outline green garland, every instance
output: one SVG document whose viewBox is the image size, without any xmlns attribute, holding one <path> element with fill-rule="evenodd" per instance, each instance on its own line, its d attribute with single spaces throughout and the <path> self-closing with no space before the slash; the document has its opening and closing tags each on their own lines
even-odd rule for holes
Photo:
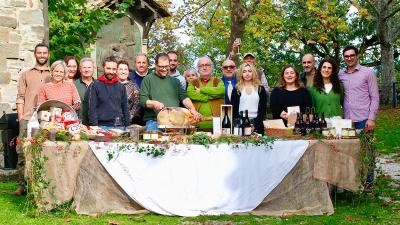
<svg viewBox="0 0 400 225">
<path fill-rule="evenodd" d="M 48 156 L 43 155 L 43 151 L 42 144 L 47 140 L 48 136 L 48 132 L 44 130 L 39 132 L 40 133 L 33 138 L 21 140 L 24 142 L 29 141 L 30 143 L 27 147 L 25 152 L 26 158 L 30 160 L 30 166 L 28 170 L 29 174 L 27 178 L 27 205 L 32 204 L 37 206 L 35 212 L 37 214 L 48 206 L 49 202 L 45 200 L 45 191 L 50 188 L 49 194 L 54 197 L 54 187 L 50 186 L 51 182 L 46 176 L 46 169 L 43 167 L 48 160 Z"/>
<path fill-rule="evenodd" d="M 272 136 L 256 136 L 258 135 L 246 136 L 225 135 L 221 135 L 215 139 L 214 139 L 210 137 L 205 134 L 195 134 L 188 137 L 188 143 L 190 144 L 194 144 L 203 145 L 207 147 L 211 144 L 221 144 L 225 143 L 233 145 L 235 147 L 239 147 L 239 144 L 243 144 L 247 146 L 250 145 L 260 146 L 262 145 L 266 146 L 271 149 L 273 144 L 276 139 L 276 137 Z"/>
<path fill-rule="evenodd" d="M 373 132 L 365 131 L 364 130 L 359 134 L 360 146 L 360 162 L 359 175 L 359 179 L 364 186 L 366 184 L 366 180 L 368 173 L 372 173 L 374 172 L 370 170 L 374 170 L 375 166 L 375 161 L 374 163 L 375 158 L 376 140 L 374 136 Z"/>
</svg>

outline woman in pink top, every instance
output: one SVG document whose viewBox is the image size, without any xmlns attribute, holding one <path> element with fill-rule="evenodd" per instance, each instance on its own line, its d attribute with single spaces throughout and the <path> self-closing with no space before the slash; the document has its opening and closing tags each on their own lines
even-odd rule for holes
<svg viewBox="0 0 400 225">
<path fill-rule="evenodd" d="M 51 99 L 60 101 L 65 103 L 71 106 L 75 109 L 78 110 L 80 107 L 81 100 L 80 100 L 78 92 L 75 86 L 72 82 L 67 82 L 64 80 L 67 70 L 65 63 L 61 60 L 57 60 L 51 65 L 50 69 L 51 77 L 51 82 L 41 85 L 38 98 L 38 103 L 39 105 L 44 102 Z"/>
</svg>

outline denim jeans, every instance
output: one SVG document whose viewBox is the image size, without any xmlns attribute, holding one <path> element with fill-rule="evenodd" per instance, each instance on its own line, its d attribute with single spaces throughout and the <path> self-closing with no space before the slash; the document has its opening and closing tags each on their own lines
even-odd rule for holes
<svg viewBox="0 0 400 225">
<path fill-rule="evenodd" d="M 146 122 L 145 120 L 146 127 L 146 131 L 158 131 L 158 125 L 156 120 L 147 120 Z"/>
<path fill-rule="evenodd" d="M 364 129 L 366 125 L 367 119 L 357 122 L 354 122 L 354 125 L 355 129 Z"/>
</svg>

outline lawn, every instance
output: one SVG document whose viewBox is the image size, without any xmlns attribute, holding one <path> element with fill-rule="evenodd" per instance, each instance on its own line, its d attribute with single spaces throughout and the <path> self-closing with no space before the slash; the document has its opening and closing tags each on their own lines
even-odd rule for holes
<svg viewBox="0 0 400 225">
<path fill-rule="evenodd" d="M 347 192 L 337 194 L 337 199 L 335 203 L 335 214 L 330 216 L 302 216 L 280 217 L 270 217 L 247 215 L 223 216 L 204 216 L 192 218 L 163 216 L 154 214 L 136 215 L 98 215 L 94 217 L 77 215 L 70 210 L 63 209 L 39 215 L 35 215 L 33 209 L 27 205 L 25 196 L 19 197 L 15 197 L 8 194 L 17 187 L 17 183 L 12 181 L 0 181 L 0 224 L 14 225 L 33 224 L 37 225 L 48 224 L 148 224 L 240 224 L 400 224 L 400 194 L 399 190 L 400 182 L 391 180 L 389 176 L 379 175 L 375 182 L 373 192 L 368 194 L 361 193 L 354 196 L 355 202 L 354 207 L 351 200 L 352 196 Z M 378 150 L 379 154 L 399 153 L 400 147 L 399 141 L 400 137 L 400 109 L 382 109 L 376 121 L 377 125 L 376 133 Z"/>
</svg>

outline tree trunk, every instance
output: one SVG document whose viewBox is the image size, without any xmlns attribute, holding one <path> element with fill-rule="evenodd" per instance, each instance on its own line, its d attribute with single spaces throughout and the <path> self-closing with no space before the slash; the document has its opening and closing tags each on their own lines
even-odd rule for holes
<svg viewBox="0 0 400 225">
<path fill-rule="evenodd" d="M 394 54 L 393 45 L 392 43 L 384 42 L 385 43 L 381 43 L 381 66 L 382 70 L 381 79 L 381 103 L 387 105 L 391 104 L 393 100 L 392 98 L 393 94 L 392 86 L 395 81 L 394 72 Z"/>
<path fill-rule="evenodd" d="M 392 38 L 393 28 L 391 25 L 391 20 L 386 17 L 392 13 L 393 4 L 386 1 L 377 1 L 376 7 L 378 11 L 377 20 L 377 35 L 380 41 L 381 53 L 381 96 L 380 100 L 381 104 L 387 105 L 392 103 L 393 99 L 392 98 L 393 92 L 392 88 L 392 84 L 395 80 L 394 73 L 394 55 L 393 42 Z"/>
</svg>

